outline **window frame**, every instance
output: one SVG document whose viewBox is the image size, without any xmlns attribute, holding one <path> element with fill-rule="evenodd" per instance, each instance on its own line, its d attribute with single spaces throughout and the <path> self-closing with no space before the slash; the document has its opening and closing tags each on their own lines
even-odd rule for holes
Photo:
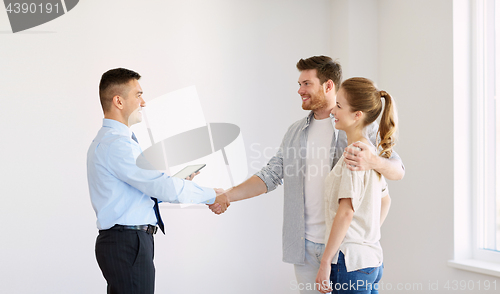
<svg viewBox="0 0 500 294">
<path fill-rule="evenodd" d="M 491 250 L 481 249 L 484 232 L 484 225 L 485 189 L 492 188 L 485 186 L 485 139 L 489 137 L 485 133 L 484 111 L 486 106 L 485 100 L 478 97 L 485 97 L 485 91 L 491 91 L 492 84 L 485 79 L 485 72 L 491 70 L 484 66 L 488 54 L 494 54 L 490 48 L 485 48 L 485 36 L 483 12 L 485 9 L 484 2 L 489 0 L 459 0 L 453 2 L 453 44 L 454 88 L 454 222 L 454 259 L 447 262 L 450 266 L 462 269 L 500 277 L 500 252 Z M 495 181 L 488 181 L 494 185 Z"/>
</svg>

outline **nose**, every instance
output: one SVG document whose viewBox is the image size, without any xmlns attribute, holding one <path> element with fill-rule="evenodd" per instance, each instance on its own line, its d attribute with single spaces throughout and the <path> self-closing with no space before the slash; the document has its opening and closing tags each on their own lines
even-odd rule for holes
<svg viewBox="0 0 500 294">
<path fill-rule="evenodd" d="M 141 107 L 145 107 L 146 106 L 146 102 L 145 101 L 142 97 L 142 95 L 140 99 L 141 99 L 140 103 L 141 101 L 140 105 Z"/>
<path fill-rule="evenodd" d="M 301 95 L 305 94 L 305 90 L 304 90 L 302 85 L 301 85 L 298 90 L 298 94 Z"/>
</svg>

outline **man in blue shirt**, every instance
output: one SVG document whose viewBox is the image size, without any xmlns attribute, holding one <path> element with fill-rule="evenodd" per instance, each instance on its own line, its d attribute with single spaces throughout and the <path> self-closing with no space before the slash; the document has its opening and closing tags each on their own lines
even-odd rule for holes
<svg viewBox="0 0 500 294">
<path fill-rule="evenodd" d="M 216 196 L 214 189 L 201 187 L 190 181 L 170 177 L 158 171 L 141 169 L 136 164 L 137 157 L 141 155 L 142 151 L 134 135 L 128 127 L 142 121 L 141 109 L 146 106 L 142 96 L 143 91 L 138 81 L 141 76 L 134 71 L 119 68 L 110 70 L 102 75 L 99 87 L 100 100 L 104 114 L 103 125 L 88 150 L 87 159 L 88 182 L 91 201 L 97 217 L 97 226 L 99 230 L 95 250 L 97 262 L 108 284 L 107 293 L 154 293 L 155 271 L 153 260 L 154 252 L 153 234 L 157 231 L 157 223 L 164 231 L 158 207 L 158 201 L 177 203 L 199 203 L 210 204 L 219 203 L 225 210 L 229 204 L 226 195 Z"/>
</svg>

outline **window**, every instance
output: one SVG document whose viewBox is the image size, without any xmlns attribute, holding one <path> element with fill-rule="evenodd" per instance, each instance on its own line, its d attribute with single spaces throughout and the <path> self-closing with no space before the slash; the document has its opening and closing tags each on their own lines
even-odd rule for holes
<svg viewBox="0 0 500 294">
<path fill-rule="evenodd" d="M 454 260 L 448 262 L 450 266 L 500 277 L 500 0 L 461 0 L 453 2 L 454 54 L 454 123 L 455 201 L 455 245 Z"/>
<path fill-rule="evenodd" d="M 475 5 L 476 12 L 475 25 L 473 29 L 473 59 L 473 98 L 473 123 L 473 170 L 475 174 L 473 181 L 473 193 L 475 197 L 475 209 L 476 213 L 474 226 L 477 243 L 477 248 L 481 251 L 486 250 L 500 252 L 500 215 L 499 211 L 500 207 L 500 157 L 500 111 L 500 105 L 496 98 L 500 93 L 500 31 L 499 23 L 495 21 L 499 15 L 500 1 L 492 0 L 476 0 Z M 475 254 L 482 254 L 480 251 Z"/>
</svg>

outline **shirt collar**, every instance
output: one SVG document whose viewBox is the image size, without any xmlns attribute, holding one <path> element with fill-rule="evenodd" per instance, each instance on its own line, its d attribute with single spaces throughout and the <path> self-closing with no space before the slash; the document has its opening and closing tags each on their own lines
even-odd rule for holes
<svg viewBox="0 0 500 294">
<path fill-rule="evenodd" d="M 124 124 L 118 121 L 111 119 L 105 119 L 107 118 L 103 119 L 103 127 L 107 127 L 111 128 L 115 130 L 120 134 L 129 137 L 131 137 L 132 133 L 130 129 Z"/>
<path fill-rule="evenodd" d="M 306 118 L 306 127 L 309 126 L 311 120 L 313 119 L 314 113 L 315 112 L 311 111 L 310 112 Z M 329 115 L 333 125 L 335 127 L 334 117 L 333 114 L 329 113 L 331 114 Z"/>
<path fill-rule="evenodd" d="M 314 116 L 314 112 L 312 111 L 311 111 L 310 112 L 306 119 L 306 126 L 304 127 L 308 127 L 313 116 Z"/>
</svg>

